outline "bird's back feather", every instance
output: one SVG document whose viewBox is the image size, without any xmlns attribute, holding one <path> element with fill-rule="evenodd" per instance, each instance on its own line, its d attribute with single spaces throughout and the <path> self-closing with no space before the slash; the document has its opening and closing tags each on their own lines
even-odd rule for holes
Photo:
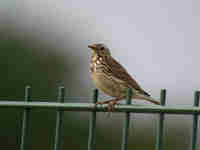
<svg viewBox="0 0 200 150">
<path fill-rule="evenodd" d="M 118 79 L 121 80 L 126 83 L 126 84 L 132 86 L 129 88 L 132 88 L 138 91 L 138 92 L 147 96 L 150 96 L 150 94 L 149 94 L 142 89 L 139 85 L 129 74 L 123 66 L 119 63 L 111 56 L 107 57 L 104 57 L 105 60 L 104 61 L 109 69 L 109 71 L 112 75 L 113 76 Z"/>
</svg>

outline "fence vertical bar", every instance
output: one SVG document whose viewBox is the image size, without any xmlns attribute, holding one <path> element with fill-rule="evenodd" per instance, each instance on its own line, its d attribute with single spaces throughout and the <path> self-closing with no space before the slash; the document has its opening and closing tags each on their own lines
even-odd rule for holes
<svg viewBox="0 0 200 150">
<path fill-rule="evenodd" d="M 193 124 L 192 139 L 192 150 L 196 150 L 197 137 L 198 129 L 198 114 L 194 114 L 193 117 Z M 198 107 L 199 105 L 199 103 L 200 91 L 196 91 L 194 95 L 194 106 Z"/>
<path fill-rule="evenodd" d="M 91 114 L 89 122 L 89 130 L 88 145 L 88 150 L 95 150 L 95 138 L 96 122 L 96 111 L 93 111 Z M 93 102 L 95 105 L 98 99 L 98 91 L 96 88 L 93 92 Z"/>
<path fill-rule="evenodd" d="M 30 113 L 30 108 L 25 108 L 23 113 L 22 128 L 21 139 L 20 150 L 25 150 L 26 143 L 27 139 L 28 128 L 29 124 L 28 126 Z M 28 102 L 30 99 L 31 92 L 31 88 L 30 86 L 26 86 L 25 89 L 25 102 Z"/>
<path fill-rule="evenodd" d="M 159 116 L 159 120 L 157 130 L 157 137 L 156 146 L 156 150 L 162 150 L 163 148 L 163 142 L 164 126 L 164 122 L 165 116 L 164 118 L 164 113 L 160 113 Z M 166 89 L 162 89 L 160 93 L 160 101 L 162 106 L 164 106 L 166 103 Z"/>
<path fill-rule="evenodd" d="M 123 129 L 122 135 L 122 139 L 121 150 L 127 150 L 128 146 L 128 135 L 129 131 L 130 119 L 130 112 L 126 112 L 125 117 Z M 133 93 L 132 94 L 132 89 L 128 89 L 127 93 L 126 104 L 129 105 L 131 104 L 132 95 Z"/>
<path fill-rule="evenodd" d="M 54 148 L 56 150 L 60 150 L 61 140 L 61 134 L 63 119 L 63 114 L 64 114 L 63 110 L 57 110 L 56 123 L 55 139 Z M 64 103 L 65 92 L 65 88 L 61 86 L 61 87 L 58 88 L 58 96 L 57 101 L 60 103 Z"/>
</svg>

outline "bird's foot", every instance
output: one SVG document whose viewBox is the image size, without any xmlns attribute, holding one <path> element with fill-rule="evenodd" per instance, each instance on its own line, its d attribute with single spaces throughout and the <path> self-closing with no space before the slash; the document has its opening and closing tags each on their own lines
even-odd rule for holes
<svg viewBox="0 0 200 150">
<path fill-rule="evenodd" d="M 114 107 L 117 103 L 117 101 L 115 100 L 111 101 L 108 103 L 108 110 L 109 112 L 113 112 L 114 111 Z"/>
<path fill-rule="evenodd" d="M 113 100 L 109 100 L 101 102 L 97 102 L 96 104 L 101 104 L 99 105 L 108 104 L 108 112 L 113 112 L 114 111 L 114 107 L 116 103 L 117 104 L 118 99 L 111 99 Z"/>
</svg>

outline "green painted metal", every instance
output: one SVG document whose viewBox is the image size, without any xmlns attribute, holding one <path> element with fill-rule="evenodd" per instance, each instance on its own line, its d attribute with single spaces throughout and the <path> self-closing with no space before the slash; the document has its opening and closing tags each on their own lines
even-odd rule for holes
<svg viewBox="0 0 200 150">
<path fill-rule="evenodd" d="M 60 149 L 61 145 L 61 138 L 63 119 L 63 112 L 64 114 L 63 110 L 59 110 L 61 109 L 57 110 L 56 125 L 55 139 L 55 143 L 54 148 L 56 150 L 60 150 L 61 148 Z M 59 87 L 58 90 L 58 100 L 56 100 L 60 103 L 64 103 L 65 92 L 65 88 L 63 87 Z"/>
<path fill-rule="evenodd" d="M 29 102 L 9 101 L 0 101 L 0 109 L 1 107 L 4 108 L 19 108 L 24 109 L 22 108 L 42 109 L 61 109 L 65 111 L 92 111 L 103 112 L 107 112 L 107 105 L 97 105 L 90 103 L 66 103 L 46 102 Z M 141 105 L 137 104 L 127 105 L 120 104 L 122 105 L 117 104 L 119 105 L 115 105 L 115 112 L 124 112 L 143 113 L 157 113 L 176 114 L 181 114 L 179 115 L 188 114 L 200 114 L 200 109 L 199 107 L 187 106 L 167 106 L 147 105 Z M 38 101 L 40 100 L 35 100 Z"/>
<path fill-rule="evenodd" d="M 197 137 L 198 129 L 198 114 L 194 114 L 193 117 L 193 125 L 192 140 L 192 150 L 196 150 Z M 200 91 L 196 91 L 194 95 L 194 106 L 196 107 L 200 106 L 199 105 Z"/>
<path fill-rule="evenodd" d="M 21 142 L 20 146 L 20 150 L 24 150 L 26 149 L 26 145 L 28 138 L 27 138 L 29 123 L 28 125 L 29 121 L 29 118 L 30 114 L 29 116 L 30 112 L 30 108 L 25 108 L 23 114 L 22 127 Z M 25 89 L 25 102 L 23 103 L 28 103 L 30 99 L 31 89 L 31 87 L 30 86 L 26 86 Z"/>
<path fill-rule="evenodd" d="M 91 113 L 89 124 L 89 130 L 88 145 L 88 150 L 95 150 L 95 137 L 96 133 L 95 135 L 96 131 L 95 133 L 96 127 L 96 112 L 95 110 L 92 112 Z M 98 91 L 96 88 L 93 92 L 93 103 L 95 106 L 98 99 Z"/>
<path fill-rule="evenodd" d="M 130 112 L 126 112 L 125 117 L 123 129 L 122 135 L 122 139 L 121 150 L 127 150 L 128 148 L 128 138 L 129 132 L 130 118 Z M 131 103 L 132 96 L 133 92 L 132 94 L 132 89 L 128 89 L 127 92 L 126 105 L 130 105 Z"/>
<path fill-rule="evenodd" d="M 163 142 L 164 126 L 164 121 L 165 117 L 163 112 L 162 111 L 159 115 L 159 120 L 157 130 L 157 137 L 156 146 L 156 150 L 163 150 Z M 160 95 L 160 102 L 162 106 L 164 106 L 166 102 L 166 90 L 164 89 L 162 89 Z"/>
<path fill-rule="evenodd" d="M 16 101 L 0 100 L 0 108 L 15 108 L 24 109 L 23 115 L 22 126 L 22 132 L 21 137 L 20 150 L 24 150 L 27 149 L 28 132 L 29 124 L 30 110 L 32 111 L 35 109 L 53 109 L 57 111 L 56 124 L 55 138 L 54 149 L 56 150 L 60 150 L 61 144 L 61 137 L 64 111 L 91 111 L 89 126 L 88 150 L 95 150 L 96 118 L 96 112 L 108 112 L 108 105 L 96 105 L 98 97 L 98 91 L 96 88 L 93 93 L 93 103 L 64 103 L 65 91 L 65 87 L 59 87 L 58 96 L 57 102 L 38 102 L 40 100 L 33 100 L 37 102 L 30 101 L 31 90 L 31 86 L 25 86 L 25 97 L 24 101 Z M 161 90 L 160 98 L 161 102 L 161 106 L 153 105 L 131 105 L 132 90 L 128 89 L 126 101 L 126 105 L 115 105 L 114 111 L 117 112 L 125 113 L 125 117 L 122 136 L 122 140 L 121 149 L 126 150 L 128 149 L 128 142 L 130 119 L 130 113 L 159 113 L 159 119 L 157 131 L 156 150 L 163 150 L 164 124 L 165 114 L 182 114 L 180 115 L 186 114 L 193 115 L 192 142 L 192 150 L 197 150 L 197 144 L 198 122 L 198 116 L 200 113 L 199 103 L 200 97 L 200 91 L 196 91 L 194 97 L 194 106 L 165 106 L 166 100 L 166 89 Z"/>
</svg>

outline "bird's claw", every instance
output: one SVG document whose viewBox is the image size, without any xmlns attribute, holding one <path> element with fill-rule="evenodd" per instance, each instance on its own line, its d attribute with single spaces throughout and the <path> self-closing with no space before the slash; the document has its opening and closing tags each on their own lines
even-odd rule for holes
<svg viewBox="0 0 200 150">
<path fill-rule="evenodd" d="M 113 112 L 114 111 L 114 107 L 116 103 L 116 101 L 112 101 L 108 103 L 108 110 L 109 112 Z"/>
<path fill-rule="evenodd" d="M 102 107 L 103 104 L 108 104 L 108 108 L 107 106 L 108 109 L 108 112 L 113 112 L 114 111 L 114 107 L 116 103 L 117 105 L 117 101 L 113 100 L 109 101 L 99 102 L 95 103 L 98 105 L 99 103 Z"/>
</svg>

